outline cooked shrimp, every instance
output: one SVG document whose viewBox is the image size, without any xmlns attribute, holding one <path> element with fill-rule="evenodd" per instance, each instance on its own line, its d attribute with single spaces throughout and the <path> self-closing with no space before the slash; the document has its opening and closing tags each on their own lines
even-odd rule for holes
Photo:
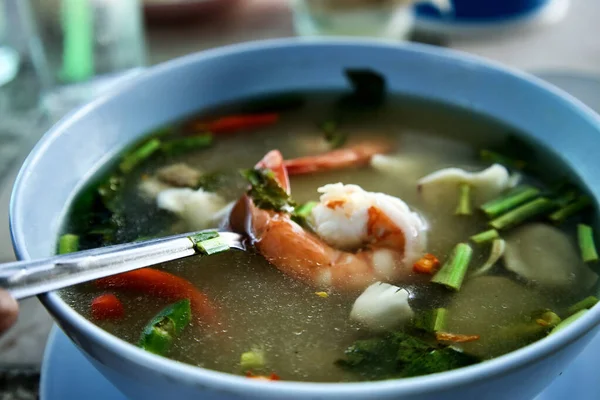
<svg viewBox="0 0 600 400">
<path fill-rule="evenodd" d="M 344 185 L 340 183 L 319 188 L 322 195 L 319 204 L 313 209 L 312 214 L 316 235 L 304 229 L 290 218 L 289 214 L 259 209 L 247 195 L 238 205 L 231 216 L 240 216 L 241 207 L 245 207 L 245 222 L 243 226 L 232 220 L 232 226 L 245 229 L 252 238 L 259 252 L 271 263 L 283 272 L 310 285 L 341 290 L 361 290 L 377 281 L 397 281 L 410 274 L 412 264 L 424 251 L 426 239 L 426 225 L 416 213 L 411 212 L 407 205 L 399 199 L 380 193 L 369 193 L 354 185 Z M 280 185 L 289 193 L 290 187 L 287 173 L 280 151 L 271 151 L 256 167 L 271 169 Z"/>
<path fill-rule="evenodd" d="M 335 150 L 327 153 L 311 156 L 302 157 L 284 161 L 284 165 L 289 175 L 298 175 L 357 166 L 367 165 L 374 155 L 386 153 L 391 150 L 390 144 L 380 143 L 363 143 L 351 147 Z"/>
</svg>

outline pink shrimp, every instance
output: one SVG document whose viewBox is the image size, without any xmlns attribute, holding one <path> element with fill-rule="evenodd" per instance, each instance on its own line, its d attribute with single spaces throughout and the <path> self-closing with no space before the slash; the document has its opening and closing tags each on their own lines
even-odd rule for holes
<svg viewBox="0 0 600 400">
<path fill-rule="evenodd" d="M 412 265 L 423 253 L 425 242 L 425 226 L 421 219 L 400 200 L 381 193 L 369 193 L 354 185 L 344 185 L 340 183 L 323 187 L 319 191 L 323 193 L 321 201 L 313 210 L 316 235 L 304 229 L 290 218 L 289 214 L 267 210 L 259 209 L 247 195 L 241 199 L 232 214 L 231 226 L 235 229 L 243 229 L 249 234 L 259 252 L 278 269 L 292 277 L 319 288 L 330 288 L 341 291 L 362 290 L 374 282 L 398 280 L 411 272 Z M 274 172 L 276 178 L 283 189 L 290 193 L 288 174 L 280 152 L 276 150 L 270 152 L 257 164 L 257 168 L 267 168 Z"/>
<path fill-rule="evenodd" d="M 289 175 L 296 175 L 307 174 L 329 170 L 360 166 L 368 164 L 373 156 L 377 154 L 381 154 L 389 152 L 391 148 L 389 144 L 381 142 L 376 143 L 363 143 L 351 147 L 335 150 L 327 153 L 311 156 L 301 157 L 294 159 L 284 161 L 284 165 Z"/>
</svg>

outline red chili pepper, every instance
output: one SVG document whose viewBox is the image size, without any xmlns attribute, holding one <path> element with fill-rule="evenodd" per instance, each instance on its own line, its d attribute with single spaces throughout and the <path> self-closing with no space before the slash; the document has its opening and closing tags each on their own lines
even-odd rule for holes
<svg viewBox="0 0 600 400">
<path fill-rule="evenodd" d="M 154 296 L 161 297 L 170 301 L 176 301 L 184 299 L 190 299 L 192 311 L 199 321 L 212 325 L 216 323 L 216 309 L 205 294 L 200 291 L 190 282 L 182 278 L 166 272 L 150 268 L 144 268 L 96 280 L 96 286 L 105 289 L 121 289 L 144 293 Z"/>
<path fill-rule="evenodd" d="M 480 335 L 468 335 L 456 334 L 444 332 L 436 332 L 436 339 L 439 341 L 458 343 L 465 343 L 475 341 L 480 339 Z"/>
<path fill-rule="evenodd" d="M 262 127 L 274 124 L 278 121 L 280 115 L 273 113 L 268 113 L 267 114 L 239 115 L 227 116 L 208 122 L 195 124 L 195 129 L 208 131 L 214 134 L 226 133 L 230 133 L 242 130 L 248 130 Z"/>
<path fill-rule="evenodd" d="M 93 319 L 95 320 L 118 319 L 124 317 L 124 309 L 123 305 L 119 299 L 113 294 L 108 293 L 99 296 L 93 299 L 91 303 L 91 314 Z"/>
<path fill-rule="evenodd" d="M 259 380 L 274 381 L 280 380 L 280 378 L 277 374 L 273 373 L 272 372 L 270 376 L 259 375 L 255 375 L 251 373 L 253 372 L 247 372 L 246 375 L 247 378 Z"/>
<path fill-rule="evenodd" d="M 437 270 L 440 265 L 440 262 L 434 255 L 427 253 L 413 265 L 413 271 L 417 273 L 426 274 L 433 274 Z"/>
</svg>

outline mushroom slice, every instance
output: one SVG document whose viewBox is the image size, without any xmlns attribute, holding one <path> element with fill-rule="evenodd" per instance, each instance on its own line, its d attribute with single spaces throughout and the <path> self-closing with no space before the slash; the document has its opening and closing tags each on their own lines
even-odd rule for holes
<svg viewBox="0 0 600 400">
<path fill-rule="evenodd" d="M 506 238 L 506 246 L 504 258 L 506 268 L 532 283 L 552 288 L 563 289 L 568 289 L 576 285 L 581 285 L 587 289 L 593 286 L 599 277 L 582 262 L 576 247 L 565 233 L 559 229 L 544 223 L 532 223 L 524 226 L 510 233 Z"/>
<path fill-rule="evenodd" d="M 171 188 L 158 193 L 157 204 L 159 208 L 172 212 L 184 220 L 190 230 L 199 230 L 216 227 L 218 223 L 215 219 L 216 216 L 222 216 L 221 211 L 228 206 L 226 202 L 221 196 L 214 193 L 202 191 L 202 189 L 194 190 L 187 188 Z"/>
</svg>

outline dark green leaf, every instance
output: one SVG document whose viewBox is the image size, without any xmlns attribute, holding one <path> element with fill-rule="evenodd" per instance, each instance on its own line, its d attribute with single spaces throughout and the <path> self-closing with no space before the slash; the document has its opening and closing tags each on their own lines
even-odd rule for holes
<svg viewBox="0 0 600 400">
<path fill-rule="evenodd" d="M 260 208 L 264 209 L 287 212 L 292 212 L 296 205 L 289 194 L 281 187 L 277 181 L 273 172 L 268 169 L 249 169 L 240 171 L 242 175 L 252 185 L 247 194 L 252 198 L 255 205 Z"/>
</svg>

